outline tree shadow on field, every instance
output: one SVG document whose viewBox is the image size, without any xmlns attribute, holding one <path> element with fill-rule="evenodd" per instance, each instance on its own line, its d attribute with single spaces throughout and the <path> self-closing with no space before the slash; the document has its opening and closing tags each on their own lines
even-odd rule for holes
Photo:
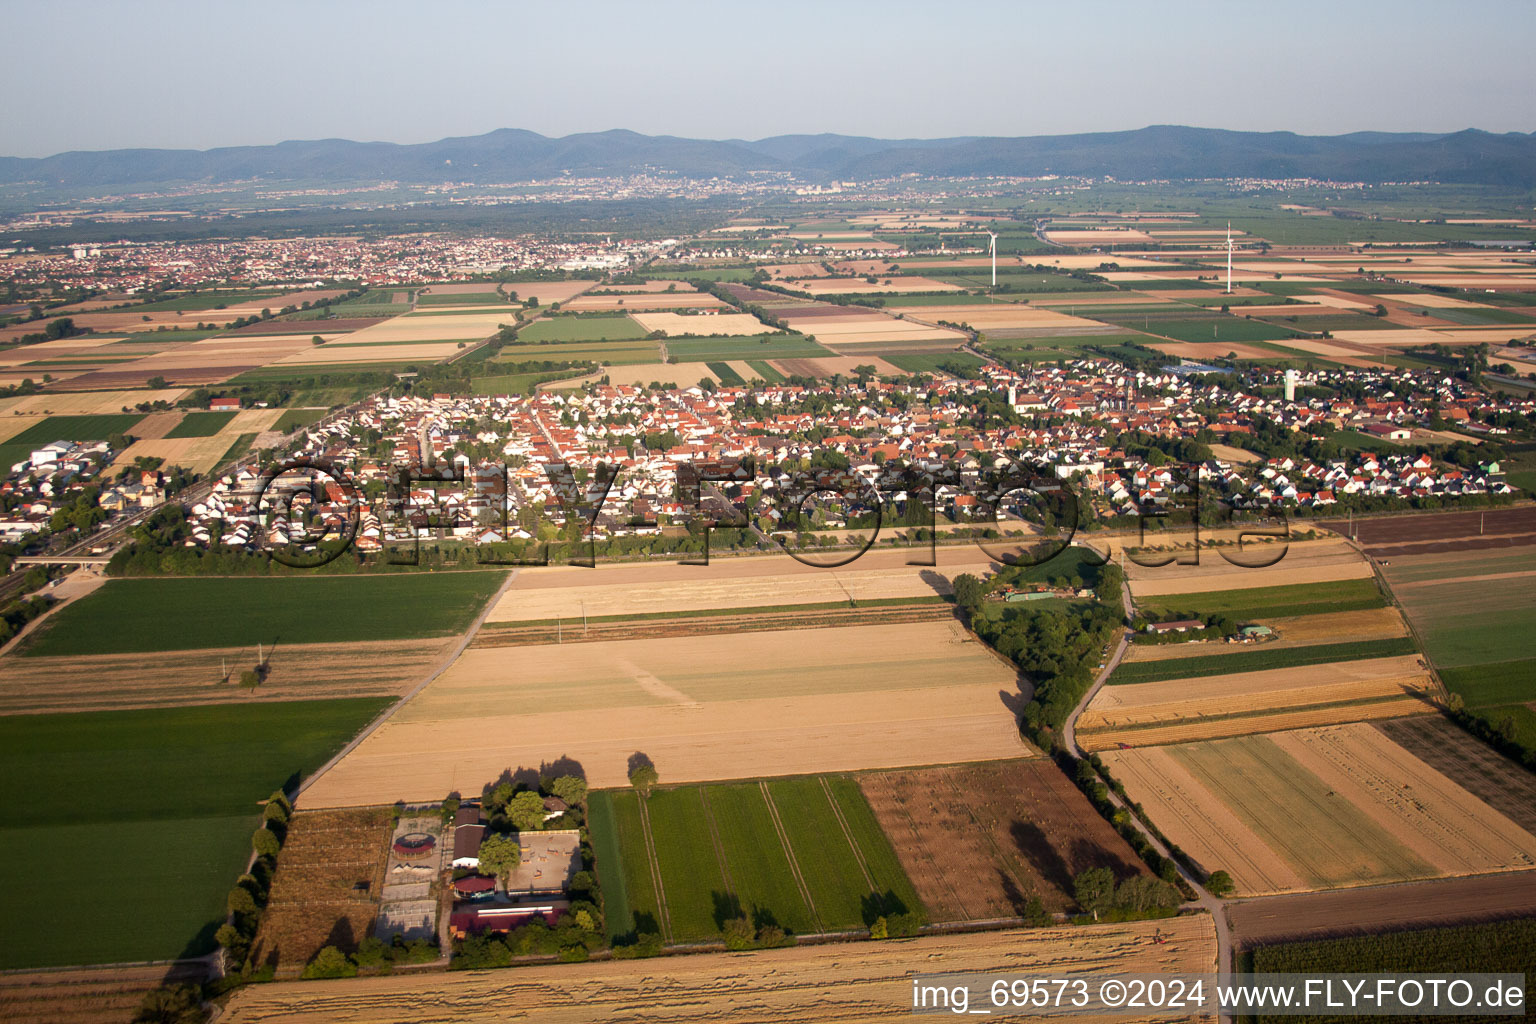
<svg viewBox="0 0 1536 1024">
<path fill-rule="evenodd" d="M 745 916 L 741 901 L 735 894 L 721 891 L 711 891 L 711 897 L 714 909 L 713 916 L 716 929 L 723 929 L 725 922 Z"/>
<path fill-rule="evenodd" d="M 938 595 L 946 597 L 952 595 L 953 589 L 948 578 L 933 570 L 925 568 L 919 571 L 919 579 L 931 588 Z"/>
<path fill-rule="evenodd" d="M 1018 886 L 1013 877 L 1001 868 L 997 868 L 997 873 L 1004 897 L 1011 907 L 1015 915 L 1022 916 L 1026 915 L 1028 908 L 1028 898 Z"/>
<path fill-rule="evenodd" d="M 872 926 L 879 917 L 890 917 L 907 913 L 909 909 L 903 900 L 892 890 L 887 890 L 883 893 L 873 892 L 861 898 L 861 917 L 866 927 Z"/>
<path fill-rule="evenodd" d="M 1117 879 L 1122 879 L 1136 875 L 1141 871 L 1140 863 L 1127 860 L 1111 850 L 1083 838 L 1075 838 L 1071 845 L 1070 856 L 1073 869 L 1077 873 L 1094 867 L 1108 867 L 1113 871 Z"/>
<path fill-rule="evenodd" d="M 341 916 L 334 924 L 330 932 L 322 943 L 321 948 L 325 946 L 334 946 L 346 953 L 356 953 L 358 940 L 354 933 L 350 919 Z"/>
<path fill-rule="evenodd" d="M 581 763 L 568 755 L 564 755 L 552 761 L 541 763 L 539 773 L 541 780 L 549 782 L 564 776 L 574 776 L 585 780 L 587 776 Z"/>
<path fill-rule="evenodd" d="M 1018 850 L 1039 873 L 1046 882 L 1070 896 L 1073 891 L 1073 877 L 1070 866 L 1061 856 L 1041 829 L 1032 822 L 1016 820 L 1010 825 L 1010 833 Z"/>
<path fill-rule="evenodd" d="M 654 762 L 648 755 L 640 751 L 636 751 L 628 757 L 627 768 L 627 773 L 631 775 L 638 769 L 642 767 L 648 767 L 655 768 Z"/>
</svg>

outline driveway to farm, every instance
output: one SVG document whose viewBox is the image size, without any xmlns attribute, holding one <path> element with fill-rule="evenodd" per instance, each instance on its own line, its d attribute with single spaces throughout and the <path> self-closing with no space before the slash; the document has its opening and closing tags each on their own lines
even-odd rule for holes
<svg viewBox="0 0 1536 1024">
<path fill-rule="evenodd" d="M 1140 819 L 1141 818 L 1111 790 L 1107 797 L 1115 806 L 1125 811 L 1129 819 L 1158 853 L 1175 864 L 1180 876 L 1196 894 L 1196 903 L 1211 915 L 1217 936 L 1217 971 L 1227 975 L 1233 970 L 1233 948 L 1230 928 L 1222 901 L 1208 892 L 1198 880 L 1173 858 L 1167 848 Z M 1119 664 L 1129 648 L 1130 631 L 1122 629 L 1116 648 L 1089 689 L 1067 717 L 1062 730 L 1065 748 L 1074 759 L 1081 760 L 1086 756 L 1076 743 L 1075 732 L 1076 721 Z M 1128 581 L 1122 584 L 1122 598 L 1128 617 L 1133 608 Z M 1221 1014 L 1217 1019 L 1224 1024 L 1231 1018 Z M 1107 559 L 1107 553 L 1094 552 Z"/>
</svg>

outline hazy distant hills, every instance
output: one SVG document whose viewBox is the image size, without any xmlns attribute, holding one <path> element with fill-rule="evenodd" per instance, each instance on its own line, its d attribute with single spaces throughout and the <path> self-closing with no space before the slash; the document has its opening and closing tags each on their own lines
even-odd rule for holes
<svg viewBox="0 0 1536 1024">
<path fill-rule="evenodd" d="M 450 181 L 505 183 L 561 175 L 618 175 L 649 171 L 698 177 L 741 176 L 757 171 L 789 171 L 809 180 L 863 180 L 913 173 L 936 176 L 1060 174 L 1138 179 L 1159 178 L 1305 177 L 1366 182 L 1415 181 L 1536 187 L 1536 133 L 1493 134 L 1473 129 L 1447 134 L 1365 132 L 1327 137 L 1157 126 L 1134 131 L 1016 138 L 966 137 L 931 140 L 887 140 L 827 134 L 782 136 L 755 141 L 719 141 L 643 135 L 621 130 L 554 138 L 512 129 L 415 145 L 324 140 L 203 151 L 143 149 L 65 153 L 41 159 L 0 158 L 0 183 L 35 182 L 48 185 L 86 186 L 247 180 L 342 182 L 389 180 L 423 184 Z"/>
</svg>

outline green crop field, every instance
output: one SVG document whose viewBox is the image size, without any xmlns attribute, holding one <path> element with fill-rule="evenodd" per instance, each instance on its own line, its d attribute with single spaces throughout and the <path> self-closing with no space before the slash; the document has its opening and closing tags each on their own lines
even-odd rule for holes
<svg viewBox="0 0 1536 1024">
<path fill-rule="evenodd" d="M 287 293 L 279 290 L 243 290 L 231 292 L 205 292 L 180 296 L 134 306 L 127 311 L 135 313 L 158 311 L 220 311 L 231 306 L 243 306 L 259 301 L 275 298 Z"/>
<path fill-rule="evenodd" d="M 244 455 L 249 449 L 259 435 L 253 432 L 239 435 L 221 457 L 219 461 L 220 466 Z"/>
<path fill-rule="evenodd" d="M 234 419 L 237 413 L 233 412 L 188 412 L 174 428 L 165 435 L 166 438 L 190 438 L 211 436 L 218 433 Z"/>
<path fill-rule="evenodd" d="M 246 865 L 252 830 L 260 823 L 258 800 L 315 770 L 390 701 L 363 699 L 259 703 L 151 710 L 0 717 L 0 805 L 7 809 L 0 833 L 0 920 L 0 969 L 200 956 L 212 949 L 212 932 L 224 919 L 224 895 Z M 100 884 L 64 885 L 49 881 L 90 867 L 110 873 L 109 896 Z"/>
<path fill-rule="evenodd" d="M 1211 342 L 1215 341 L 1242 342 L 1274 340 L 1296 337 L 1299 332 L 1261 321 L 1220 314 L 1204 317 L 1170 318 L 1119 316 L 1112 314 L 1099 314 L 1095 318 L 1175 340 L 1189 342 Z"/>
<path fill-rule="evenodd" d="M 503 580 L 502 572 L 468 571 L 337 577 L 297 576 L 240 578 L 200 577 L 112 580 L 95 592 L 59 610 L 34 636 L 25 653 L 28 657 L 183 650 L 223 646 L 406 639 L 447 636 L 464 631 Z"/>
<path fill-rule="evenodd" d="M 1476 707 L 1536 701 L 1536 658 L 1479 664 L 1472 666 L 1441 669 L 1439 673 L 1447 688 L 1462 695 L 1468 705 Z"/>
<path fill-rule="evenodd" d="M 285 410 L 271 428 L 276 431 L 287 432 L 297 427 L 307 426 L 324 417 L 329 412 L 327 408 L 304 407 L 306 408 L 292 408 Z"/>
<path fill-rule="evenodd" d="M 792 333 L 770 333 L 756 336 L 669 339 L 665 343 L 670 359 L 675 362 L 689 362 L 719 360 L 804 358 L 823 357 L 833 355 L 827 349 L 800 334 Z"/>
<path fill-rule="evenodd" d="M 1115 685 L 1144 683 L 1162 680 L 1198 677 L 1314 665 L 1413 654 L 1417 649 L 1412 637 L 1312 645 L 1268 650 L 1262 647 L 1225 654 L 1153 661 L 1124 663 L 1118 667 L 1109 682 Z"/>
<path fill-rule="evenodd" d="M 985 365 L 985 361 L 970 353 L 955 351 L 926 353 L 906 353 L 886 355 L 886 359 L 901 369 L 911 373 L 933 373 L 948 372 L 941 367 L 957 367 L 973 371 Z"/>
<path fill-rule="evenodd" d="M 70 415 L 49 416 L 8 439 L 7 445 L 34 447 L 61 440 L 81 442 L 105 440 L 112 435 L 128 433 L 145 415 L 135 414 Z"/>
<path fill-rule="evenodd" d="M 536 343 L 513 343 L 505 346 L 490 360 L 491 364 L 534 360 L 560 362 L 593 361 L 612 365 L 659 362 L 660 354 L 657 341 L 631 340 L 606 342 Z"/>
<path fill-rule="evenodd" d="M 706 364 L 710 372 L 714 375 L 721 385 L 728 386 L 739 386 L 745 383 L 741 376 L 725 362 L 719 361 L 711 361 Z"/>
<path fill-rule="evenodd" d="M 1225 614 L 1241 621 L 1358 610 L 1383 607 L 1386 601 L 1372 579 L 1356 579 L 1309 584 L 1301 584 L 1249 589 L 1155 596 L 1138 599 L 1138 604 L 1147 609 L 1162 612 L 1187 612 L 1192 615 Z"/>
<path fill-rule="evenodd" d="M 417 296 L 416 302 L 417 306 L 480 305 L 508 305 L 506 298 L 492 290 L 481 293 L 444 294 L 429 293 Z"/>
<path fill-rule="evenodd" d="M 768 384 L 776 384 L 785 382 L 787 378 L 766 360 L 762 359 L 747 360 L 748 365 Z"/>
<path fill-rule="evenodd" d="M 723 920 L 742 915 L 797 933 L 852 929 L 869 924 L 879 914 L 907 910 L 922 912 L 917 896 L 854 780 L 828 775 L 824 789 L 820 776 L 775 780 L 764 786 L 754 783 L 727 783 L 657 789 L 645 800 L 671 931 L 670 942 L 710 941 L 718 937 Z M 645 843 L 638 796 L 629 790 L 593 794 L 591 829 L 610 914 L 609 933 L 620 937 L 661 919 L 650 856 Z M 796 877 L 797 870 L 812 898 L 807 905 Z M 787 848 L 774 821 L 776 812 L 789 839 Z M 614 892 L 622 895 L 623 914 L 615 914 Z"/>
<path fill-rule="evenodd" d="M 581 316 L 565 316 L 545 317 L 524 327 L 518 334 L 518 342 L 533 342 L 617 341 L 643 339 L 647 332 L 631 318 L 623 314 L 612 316 L 591 317 Z"/>
</svg>

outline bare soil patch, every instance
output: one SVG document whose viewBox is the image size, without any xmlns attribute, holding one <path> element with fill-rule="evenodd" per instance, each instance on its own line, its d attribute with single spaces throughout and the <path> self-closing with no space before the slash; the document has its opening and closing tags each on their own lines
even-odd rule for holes
<svg viewBox="0 0 1536 1024">
<path fill-rule="evenodd" d="M 276 968 L 279 977 L 295 975 L 323 947 L 330 944 L 352 953 L 362 939 L 370 935 L 378 909 L 393 826 L 391 808 L 366 808 L 340 811 L 299 812 L 293 818 L 277 864 L 270 895 L 251 953 L 254 964 Z"/>
<path fill-rule="evenodd" d="M 1034 759 L 859 775 L 859 783 L 934 922 L 981 920 L 1023 915 L 1029 897 L 1038 895 L 1048 912 L 1073 910 L 1072 878 L 1091 867 L 1110 867 L 1120 879 L 1148 871 L 1132 850 L 1052 761 Z"/>
</svg>

